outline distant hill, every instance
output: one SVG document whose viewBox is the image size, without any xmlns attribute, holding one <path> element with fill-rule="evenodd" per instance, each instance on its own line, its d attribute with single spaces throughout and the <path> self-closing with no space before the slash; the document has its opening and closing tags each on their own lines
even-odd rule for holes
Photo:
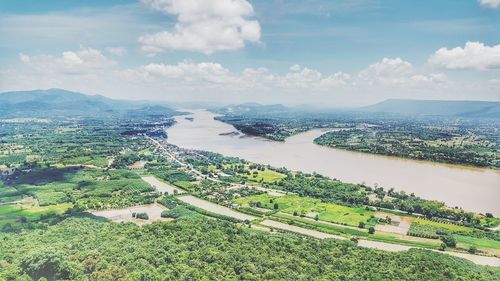
<svg viewBox="0 0 500 281">
<path fill-rule="evenodd" d="M 108 116 L 123 115 L 160 114 L 172 115 L 175 111 L 167 107 L 155 105 L 154 106 L 144 102 L 136 102 L 110 99 L 99 95 L 90 95 L 59 89 L 50 89 L 46 90 L 21 91 L 0 93 L 0 118 L 25 117 L 44 117 L 67 116 Z"/>
<path fill-rule="evenodd" d="M 495 118 L 500 118 L 500 102 L 480 101 L 455 101 L 433 100 L 416 100 L 390 99 L 373 105 L 361 108 L 359 109 L 363 111 L 400 114 L 415 115 L 453 116 L 468 117 Z"/>
</svg>

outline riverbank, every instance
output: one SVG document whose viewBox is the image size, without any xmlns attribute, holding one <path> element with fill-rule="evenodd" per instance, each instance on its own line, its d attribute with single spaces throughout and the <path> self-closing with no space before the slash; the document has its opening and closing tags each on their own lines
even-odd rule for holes
<svg viewBox="0 0 500 281">
<path fill-rule="evenodd" d="M 189 112 L 194 121 L 188 121 L 183 118 L 177 118 L 177 123 L 167 130 L 169 135 L 169 142 L 183 148 L 210 151 L 220 153 L 226 156 L 239 157 L 255 163 L 266 164 L 278 167 L 285 167 L 292 170 L 310 173 L 314 172 L 350 183 L 364 183 L 371 186 L 378 185 L 386 189 L 393 188 L 397 191 L 404 191 L 408 194 L 413 193 L 422 198 L 441 201 L 450 206 L 460 206 L 467 210 L 500 215 L 500 207 L 497 203 L 497 198 L 500 198 L 500 172 L 484 169 L 457 167 L 439 163 L 431 163 L 334 149 L 313 144 L 313 140 L 324 132 L 314 130 L 296 135 L 287 139 L 284 143 L 262 140 L 250 137 L 222 136 L 221 133 L 236 131 L 233 126 L 213 119 L 216 114 L 203 110 L 184 110 Z"/>
</svg>

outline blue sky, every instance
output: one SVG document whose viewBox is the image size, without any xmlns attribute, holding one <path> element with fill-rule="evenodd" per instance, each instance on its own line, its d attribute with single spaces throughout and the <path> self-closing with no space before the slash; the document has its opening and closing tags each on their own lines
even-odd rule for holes
<svg viewBox="0 0 500 281">
<path fill-rule="evenodd" d="M 370 103 L 389 98 L 500 100 L 500 0 L 435 0 L 431 1 L 347 0 L 330 1 L 324 0 L 152 0 L 132 1 L 0 0 L 0 91 L 60 87 L 118 98 L 200 101 L 314 103 L 351 106 Z"/>
</svg>

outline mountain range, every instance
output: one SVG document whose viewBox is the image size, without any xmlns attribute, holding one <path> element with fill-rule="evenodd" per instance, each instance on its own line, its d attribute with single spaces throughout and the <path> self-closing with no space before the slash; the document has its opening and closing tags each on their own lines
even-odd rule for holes
<svg viewBox="0 0 500 281">
<path fill-rule="evenodd" d="M 117 100 L 98 95 L 91 95 L 59 89 L 21 91 L 0 93 L 0 118 L 25 117 L 87 116 L 99 117 L 104 116 L 135 116 L 152 115 L 157 116 L 178 114 L 170 106 L 157 102 Z M 428 116 L 448 116 L 479 118 L 493 118 L 500 119 L 500 102 L 486 101 L 459 101 L 437 100 L 421 100 L 389 99 L 373 105 L 350 110 L 350 112 L 381 113 Z M 240 113 L 261 115 L 262 114 L 285 114 L 293 112 L 301 112 L 300 108 L 289 108 L 280 104 L 268 105 L 263 105 L 255 103 L 246 103 L 219 108 L 218 112 L 223 114 Z M 303 112 L 311 109 L 303 108 Z"/>
<path fill-rule="evenodd" d="M 59 89 L 50 89 L 46 90 L 19 91 L 0 93 L 0 118 L 25 117 L 45 117 L 68 116 L 91 116 L 95 117 L 108 116 L 119 116 L 146 114 L 162 114 L 171 115 L 176 112 L 169 107 L 142 101 L 133 101 L 117 100 L 98 95 L 90 95 Z"/>
<path fill-rule="evenodd" d="M 393 99 L 389 99 L 373 105 L 361 108 L 359 109 L 363 111 L 399 114 L 412 115 L 443 116 L 449 116 L 483 118 L 500 118 L 500 102 L 486 101 L 460 101 L 438 100 L 415 100 Z"/>
</svg>

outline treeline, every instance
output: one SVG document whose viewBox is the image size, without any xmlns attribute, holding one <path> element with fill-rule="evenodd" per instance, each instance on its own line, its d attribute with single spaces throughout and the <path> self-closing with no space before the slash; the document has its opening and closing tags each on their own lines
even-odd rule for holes
<svg viewBox="0 0 500 281">
<path fill-rule="evenodd" d="M 433 132 L 439 129 L 428 130 L 418 126 L 408 126 L 394 127 L 386 125 L 373 128 L 357 129 L 343 131 L 331 132 L 326 133 L 314 140 L 315 143 L 332 147 L 368 153 L 407 158 L 419 160 L 427 160 L 446 163 L 468 165 L 482 167 L 493 167 L 500 168 L 500 155 L 498 152 L 499 143 L 495 143 L 495 139 L 481 139 L 481 136 L 470 136 L 468 132 L 458 132 L 450 134 L 447 127 L 440 128 L 441 132 Z M 454 138 L 465 138 L 458 144 L 445 144 L 445 143 L 454 141 Z"/>
<path fill-rule="evenodd" d="M 230 223 L 200 219 L 182 219 L 172 223 L 156 223 L 142 227 L 129 223 L 119 224 L 107 222 L 97 222 L 90 219 L 72 218 L 42 230 L 28 231 L 17 234 L 0 234 L 0 280 L 208 280 L 421 280 L 496 280 L 500 278 L 500 269 L 477 266 L 467 261 L 450 256 L 422 250 L 413 250 L 401 252 L 389 252 L 360 248 L 348 241 L 306 239 L 287 234 L 273 235 L 237 227 Z"/>
<path fill-rule="evenodd" d="M 370 203 L 367 194 L 360 192 L 360 188 L 359 185 L 343 183 L 339 181 L 331 180 L 318 175 L 308 175 L 302 174 L 292 175 L 288 174 L 287 177 L 274 184 L 264 184 L 264 186 L 273 187 L 298 194 L 298 195 L 322 199 L 326 202 L 341 203 L 351 205 L 364 205 Z"/>
</svg>

